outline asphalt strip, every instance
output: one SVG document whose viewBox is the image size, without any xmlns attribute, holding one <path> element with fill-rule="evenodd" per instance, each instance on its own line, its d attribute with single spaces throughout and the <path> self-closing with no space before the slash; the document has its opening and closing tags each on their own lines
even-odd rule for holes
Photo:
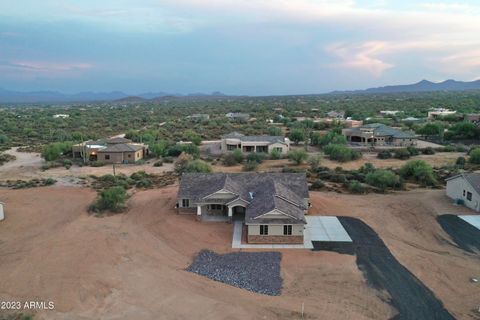
<svg viewBox="0 0 480 320">
<path fill-rule="evenodd" d="M 353 240 L 357 266 L 363 273 L 369 285 L 378 290 L 386 290 L 389 294 L 391 298 L 390 304 L 399 312 L 393 319 L 398 320 L 403 320 L 434 319 L 438 320 L 449 319 L 455 319 L 444 307 L 442 302 L 436 298 L 433 292 L 429 289 L 407 269 L 403 265 L 398 262 L 375 231 L 362 221 L 358 219 L 349 217 L 339 217 L 339 220 Z"/>
<path fill-rule="evenodd" d="M 480 254 L 480 230 L 475 227 L 457 216 L 456 215 L 446 214 L 437 217 L 437 221 L 446 233 L 450 235 L 450 236 L 457 246 L 467 252 L 475 254 Z"/>
</svg>

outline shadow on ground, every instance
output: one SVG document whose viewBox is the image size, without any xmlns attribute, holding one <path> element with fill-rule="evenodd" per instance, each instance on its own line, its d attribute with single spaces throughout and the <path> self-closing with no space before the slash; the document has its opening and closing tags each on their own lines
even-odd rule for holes
<svg viewBox="0 0 480 320">
<path fill-rule="evenodd" d="M 397 261 L 375 231 L 362 221 L 358 219 L 349 217 L 339 217 L 340 221 L 354 242 L 354 249 L 356 256 L 356 261 L 357 265 L 366 278 L 369 285 L 379 290 L 386 290 L 389 294 L 391 298 L 390 304 L 399 312 L 393 319 L 398 320 L 437 319 L 435 320 L 451 319 L 455 319 L 444 307 L 442 302 L 436 298 L 433 292 L 429 289 L 407 269 Z"/>
<path fill-rule="evenodd" d="M 480 253 L 480 230 L 470 224 L 462 219 L 455 215 L 446 214 L 437 217 L 438 222 L 446 233 L 449 234 L 452 239 L 456 244 L 460 248 L 470 253 Z"/>
</svg>

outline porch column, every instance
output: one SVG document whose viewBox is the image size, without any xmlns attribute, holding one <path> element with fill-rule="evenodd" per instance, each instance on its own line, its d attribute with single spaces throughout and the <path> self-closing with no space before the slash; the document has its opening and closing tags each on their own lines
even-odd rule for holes
<svg viewBox="0 0 480 320">
<path fill-rule="evenodd" d="M 228 206 L 228 216 L 231 217 L 232 217 L 233 214 L 232 207 Z"/>
<path fill-rule="evenodd" d="M 201 216 L 201 206 L 199 205 L 197 205 L 197 216 Z"/>
<path fill-rule="evenodd" d="M 257 151 L 257 146 L 255 144 L 254 149 L 254 153 L 258 152 Z"/>
</svg>

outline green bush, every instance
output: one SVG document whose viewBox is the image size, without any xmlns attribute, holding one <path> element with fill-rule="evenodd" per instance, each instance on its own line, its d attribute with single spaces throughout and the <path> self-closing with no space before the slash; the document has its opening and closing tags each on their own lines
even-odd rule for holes
<svg viewBox="0 0 480 320">
<path fill-rule="evenodd" d="M 154 156 L 158 158 L 165 155 L 165 150 L 166 152 L 167 145 L 166 141 L 160 141 L 153 144 L 150 144 L 149 147 L 150 153 Z"/>
<path fill-rule="evenodd" d="M 289 152 L 288 155 L 289 160 L 293 161 L 294 163 L 298 165 L 302 163 L 308 158 L 308 154 L 303 150 L 293 150 Z"/>
<path fill-rule="evenodd" d="M 349 192 L 357 194 L 362 194 L 366 193 L 366 189 L 364 185 L 358 181 L 356 180 L 352 180 L 347 183 L 347 188 Z"/>
<path fill-rule="evenodd" d="M 377 158 L 382 159 L 388 159 L 392 157 L 392 155 L 390 151 L 387 150 L 383 150 L 381 151 L 377 154 Z"/>
<path fill-rule="evenodd" d="M 272 136 L 283 136 L 283 132 L 282 132 L 281 128 L 272 126 L 268 128 L 268 134 Z"/>
<path fill-rule="evenodd" d="M 204 173 L 208 173 L 212 172 L 212 167 L 206 162 L 202 160 L 198 159 L 191 161 L 187 164 L 184 172 L 191 172 Z"/>
<path fill-rule="evenodd" d="M 366 176 L 366 183 L 370 185 L 378 188 L 384 192 L 387 188 L 394 188 L 400 186 L 400 180 L 399 176 L 392 172 L 393 171 L 379 169 L 369 173 Z"/>
<path fill-rule="evenodd" d="M 341 162 L 345 162 L 355 160 L 361 158 L 361 153 L 357 151 L 355 151 L 343 145 L 329 144 L 323 148 L 324 152 L 328 155 L 331 160 L 335 160 Z"/>
<path fill-rule="evenodd" d="M 320 179 L 317 179 L 312 183 L 311 188 L 315 190 L 321 189 L 325 187 L 325 183 Z"/>
<path fill-rule="evenodd" d="M 415 156 L 420 154 L 418 153 L 420 153 L 418 149 L 412 146 L 408 146 L 410 147 L 407 147 L 407 149 L 410 154 L 410 156 Z"/>
<path fill-rule="evenodd" d="M 152 165 L 155 167 L 159 167 L 163 166 L 163 160 L 161 159 L 159 160 L 158 160 Z"/>
<path fill-rule="evenodd" d="M 436 185 L 437 181 L 436 180 L 433 172 L 433 168 L 425 162 L 421 160 L 411 160 L 401 167 L 399 172 L 401 177 L 405 179 L 412 179 L 424 186 L 431 186 Z"/>
<path fill-rule="evenodd" d="M 266 157 L 266 155 L 265 153 L 261 153 L 255 152 L 253 153 L 249 153 L 246 158 L 247 162 L 255 162 L 259 164 L 263 162 Z"/>
<path fill-rule="evenodd" d="M 480 164 L 480 148 L 475 148 L 469 152 L 469 162 L 473 164 Z"/>
<path fill-rule="evenodd" d="M 458 157 L 456 160 L 456 165 L 460 167 L 463 167 L 466 163 L 466 159 L 463 157 Z"/>
<path fill-rule="evenodd" d="M 70 142 L 54 142 L 56 143 L 51 143 L 43 147 L 41 154 L 42 157 L 47 161 L 54 161 L 58 159 L 63 155 L 65 155 L 71 153 L 73 144 Z"/>
<path fill-rule="evenodd" d="M 401 148 L 403 149 L 398 149 L 394 151 L 394 157 L 398 159 L 403 160 L 409 159 L 411 154 L 410 153 L 407 149 Z"/>
<path fill-rule="evenodd" d="M 242 170 L 245 171 L 255 171 L 259 164 L 258 162 L 254 161 L 247 161 L 244 165 Z"/>
<path fill-rule="evenodd" d="M 305 134 L 303 129 L 299 128 L 296 128 L 292 129 L 289 135 L 289 139 L 295 143 L 296 144 L 297 144 L 301 141 L 305 140 Z"/>
<path fill-rule="evenodd" d="M 244 155 L 241 151 L 240 149 L 237 149 L 232 152 L 234 153 L 232 153 L 237 163 L 242 163 L 244 160 Z"/>
<path fill-rule="evenodd" d="M 424 154 L 427 155 L 431 155 L 435 154 L 435 150 L 431 147 L 428 147 L 422 150 L 423 155 Z"/>
<path fill-rule="evenodd" d="M 275 149 L 270 153 L 270 159 L 275 160 L 277 160 L 281 158 L 282 157 L 282 153 L 279 150 Z"/>
<path fill-rule="evenodd" d="M 319 155 L 315 156 L 310 156 L 308 160 L 308 162 L 312 170 L 315 171 L 319 168 L 322 159 L 323 158 Z"/>
<path fill-rule="evenodd" d="M 101 167 L 105 165 L 105 163 L 101 161 L 93 161 L 89 163 L 91 167 Z"/>
<path fill-rule="evenodd" d="M 375 171 L 376 170 L 373 164 L 368 162 L 368 163 L 363 164 L 359 169 L 359 172 L 365 174 L 367 174 Z"/>
<path fill-rule="evenodd" d="M 125 203 L 127 198 L 127 194 L 124 188 L 120 186 L 116 186 L 105 190 L 101 192 L 99 197 L 96 202 L 91 208 L 94 211 L 99 212 L 107 210 L 114 212 L 119 212 L 125 209 L 126 207 Z"/>
</svg>

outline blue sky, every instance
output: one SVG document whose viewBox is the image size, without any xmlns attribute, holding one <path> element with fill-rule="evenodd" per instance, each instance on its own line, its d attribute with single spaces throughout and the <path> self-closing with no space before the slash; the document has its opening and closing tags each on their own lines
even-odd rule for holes
<svg viewBox="0 0 480 320">
<path fill-rule="evenodd" d="M 346 89 L 359 89 L 378 85 L 412 83 L 425 78 L 434 81 L 449 79 L 472 80 L 480 78 L 480 1 L 453 1 L 325 0 L 106 0 L 102 1 L 84 0 L 19 0 L 0 2 L 0 87 L 15 90 L 57 90 L 65 92 L 121 90 L 131 94 L 152 91 L 180 93 L 221 91 L 230 94 L 256 95 L 317 93 Z"/>
</svg>

